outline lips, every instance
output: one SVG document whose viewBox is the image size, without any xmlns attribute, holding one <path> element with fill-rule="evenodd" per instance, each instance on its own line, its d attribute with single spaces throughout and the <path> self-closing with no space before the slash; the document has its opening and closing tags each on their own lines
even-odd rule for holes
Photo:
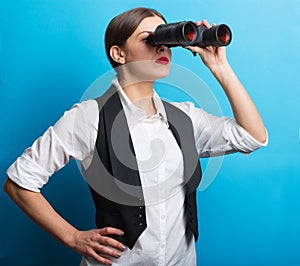
<svg viewBox="0 0 300 266">
<path fill-rule="evenodd" d="M 154 62 L 165 65 L 168 64 L 169 64 L 169 59 L 166 57 L 161 57 L 159 58 Z"/>
</svg>

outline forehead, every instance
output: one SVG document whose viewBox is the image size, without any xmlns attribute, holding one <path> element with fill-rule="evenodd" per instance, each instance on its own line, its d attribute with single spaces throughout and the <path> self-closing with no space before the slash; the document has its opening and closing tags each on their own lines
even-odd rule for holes
<svg viewBox="0 0 300 266">
<path fill-rule="evenodd" d="M 164 20 L 161 18 L 157 16 L 151 16 L 153 17 L 148 17 L 142 20 L 141 22 L 132 35 L 135 36 L 144 31 L 154 32 L 154 31 L 158 25 L 165 24 Z"/>
</svg>

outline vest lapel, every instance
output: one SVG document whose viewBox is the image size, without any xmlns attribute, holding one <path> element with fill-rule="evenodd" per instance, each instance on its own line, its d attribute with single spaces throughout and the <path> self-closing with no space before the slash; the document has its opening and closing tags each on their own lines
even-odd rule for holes
<svg viewBox="0 0 300 266">
<path fill-rule="evenodd" d="M 177 108 L 171 104 L 167 102 L 163 101 L 164 106 L 167 114 L 169 126 L 178 144 L 181 149 L 183 155 L 184 165 L 184 175 L 186 187 L 186 191 L 188 194 L 195 190 L 199 184 L 201 180 L 201 168 L 197 154 L 194 138 L 193 127 L 191 119 L 182 111 Z"/>
<path fill-rule="evenodd" d="M 109 142 L 108 143 L 108 148 L 110 156 L 110 160 L 112 167 L 112 175 L 122 182 L 130 185 L 137 186 L 141 186 L 141 183 L 136 159 L 132 141 L 127 122 L 126 117 L 122 105 L 117 92 L 115 92 L 108 100 L 105 104 L 103 111 L 106 125 L 106 131 Z"/>
</svg>

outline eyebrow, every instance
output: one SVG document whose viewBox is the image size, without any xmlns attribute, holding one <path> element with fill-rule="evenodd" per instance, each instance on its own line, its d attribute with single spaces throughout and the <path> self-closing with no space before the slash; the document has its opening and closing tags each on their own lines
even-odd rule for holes
<svg viewBox="0 0 300 266">
<path fill-rule="evenodd" d="M 137 36 L 138 36 L 144 33 L 148 33 L 153 34 L 154 31 L 143 31 L 137 34 Z"/>
</svg>

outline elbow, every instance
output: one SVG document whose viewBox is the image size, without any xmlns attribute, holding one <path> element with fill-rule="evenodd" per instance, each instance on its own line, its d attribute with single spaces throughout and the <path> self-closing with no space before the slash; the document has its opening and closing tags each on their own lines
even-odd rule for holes
<svg viewBox="0 0 300 266">
<path fill-rule="evenodd" d="M 19 197 L 20 192 L 21 188 L 18 185 L 8 178 L 7 178 L 5 183 L 3 187 L 3 189 L 10 198 L 14 201 L 16 201 Z"/>
<path fill-rule="evenodd" d="M 265 129 L 263 131 L 258 133 L 253 136 L 256 140 L 257 141 L 262 144 L 265 144 L 266 145 L 268 141 L 268 135 Z"/>
<path fill-rule="evenodd" d="M 259 142 L 265 144 L 268 142 L 268 135 L 265 129 L 264 128 L 262 135 L 261 133 L 258 139 Z"/>
<path fill-rule="evenodd" d="M 267 137 L 266 136 L 264 137 L 259 140 L 260 143 L 265 144 L 267 143 Z"/>
<path fill-rule="evenodd" d="M 8 195 L 9 193 L 9 184 L 8 184 L 9 182 L 9 178 L 7 178 L 5 183 L 4 184 L 3 189 Z"/>
<path fill-rule="evenodd" d="M 8 178 L 7 178 L 5 183 L 4 184 L 3 189 L 7 195 L 8 194 L 11 198 L 12 197 L 14 193 L 13 192 L 14 188 L 13 190 L 13 185 L 11 180 Z"/>
</svg>

